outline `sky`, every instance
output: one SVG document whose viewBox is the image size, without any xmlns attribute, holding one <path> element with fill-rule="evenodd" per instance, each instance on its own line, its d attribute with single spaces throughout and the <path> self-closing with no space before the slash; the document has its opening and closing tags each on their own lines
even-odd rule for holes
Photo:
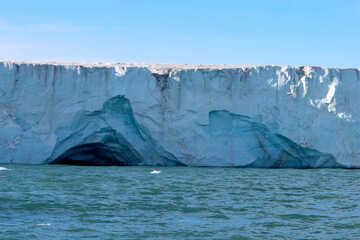
<svg viewBox="0 0 360 240">
<path fill-rule="evenodd" d="M 0 0 L 0 60 L 7 60 L 85 62 L 175 63 L 184 63 L 252 65 L 278 65 L 340 67 L 344 68 L 353 67 L 360 68 L 360 0 L 354 0 L 224 0 L 128 0 L 104 0 L 100 1 L 64 0 L 20 0 L 14 1 Z"/>
</svg>

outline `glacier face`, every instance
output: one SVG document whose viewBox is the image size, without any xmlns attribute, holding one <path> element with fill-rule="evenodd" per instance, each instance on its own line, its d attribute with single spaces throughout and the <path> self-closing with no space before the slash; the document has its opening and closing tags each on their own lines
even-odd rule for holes
<svg viewBox="0 0 360 240">
<path fill-rule="evenodd" d="M 0 61 L 0 163 L 54 164 L 119 165 L 214 166 L 251 167 L 291 167 L 300 168 L 331 167 L 360 168 L 360 163 L 360 105 L 360 74 L 358 69 L 343 69 L 312 67 L 266 66 L 173 65 L 138 64 L 70 64 L 18 62 Z"/>
</svg>

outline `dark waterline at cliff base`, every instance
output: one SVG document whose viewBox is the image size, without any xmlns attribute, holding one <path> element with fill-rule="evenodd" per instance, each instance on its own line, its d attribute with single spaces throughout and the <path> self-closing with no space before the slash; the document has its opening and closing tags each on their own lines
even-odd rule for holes
<svg viewBox="0 0 360 240">
<path fill-rule="evenodd" d="M 340 169 L 311 169 L 307 170 L 287 169 L 263 169 L 164 167 L 96 167 L 53 165 L 2 165 L 0 185 L 0 239 L 77 239 L 81 238 L 112 239 L 335 239 L 353 239 L 360 238 L 360 184 L 360 171 L 348 171 Z"/>
</svg>

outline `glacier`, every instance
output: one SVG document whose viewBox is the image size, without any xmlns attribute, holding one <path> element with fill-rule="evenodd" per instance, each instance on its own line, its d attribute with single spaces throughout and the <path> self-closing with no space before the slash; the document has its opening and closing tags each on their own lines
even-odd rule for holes
<svg viewBox="0 0 360 240">
<path fill-rule="evenodd" d="M 35 164 L 114 165 L 124 166 L 141 165 L 164 166 L 207 166 L 285 168 L 360 168 L 360 69 L 324 68 L 320 67 L 203 65 L 171 64 L 91 63 L 53 63 L 10 61 L 1 61 L 0 66 L 0 163 Z"/>
</svg>

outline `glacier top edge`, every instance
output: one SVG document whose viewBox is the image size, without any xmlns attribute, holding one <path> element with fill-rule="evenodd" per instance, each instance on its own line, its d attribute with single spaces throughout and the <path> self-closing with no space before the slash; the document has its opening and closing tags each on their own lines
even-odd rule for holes
<svg viewBox="0 0 360 240">
<path fill-rule="evenodd" d="M 14 64 L 19 65 L 23 64 L 28 65 L 51 65 L 55 66 L 78 67 L 86 67 L 84 68 L 101 67 L 109 68 L 116 67 L 125 67 L 146 68 L 152 71 L 163 70 L 181 71 L 182 70 L 211 70 L 234 69 L 247 69 L 261 67 L 269 67 L 292 68 L 305 68 L 313 69 L 311 68 L 332 69 L 351 69 L 360 71 L 360 68 L 337 68 L 331 67 L 309 66 L 303 66 L 281 65 L 271 65 L 273 64 L 265 65 L 237 65 L 215 64 L 184 64 L 162 63 L 131 63 L 117 62 L 119 63 L 111 62 L 72 62 L 50 61 L 32 61 L 10 60 L 0 60 L 0 64 Z"/>
</svg>

